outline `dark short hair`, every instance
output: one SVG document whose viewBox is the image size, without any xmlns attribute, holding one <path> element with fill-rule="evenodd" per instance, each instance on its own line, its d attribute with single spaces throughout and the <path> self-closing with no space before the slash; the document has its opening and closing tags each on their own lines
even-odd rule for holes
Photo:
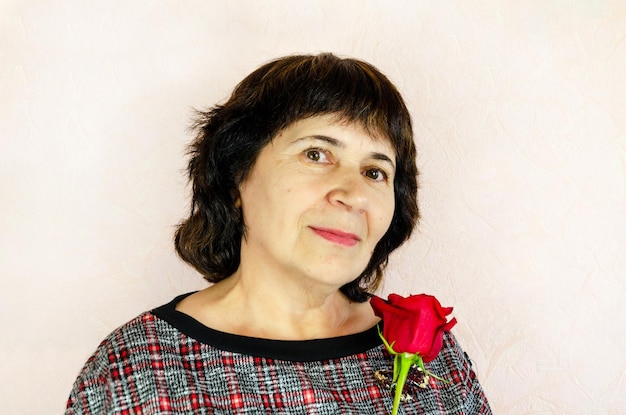
<svg viewBox="0 0 626 415">
<path fill-rule="evenodd" d="M 327 52 L 317 55 L 301 55 L 279 58 L 258 68 L 239 83 L 228 100 L 205 111 L 197 111 L 193 128 L 197 134 L 189 149 L 190 157 L 188 172 L 192 187 L 192 198 L 189 217 L 179 225 L 175 234 L 175 246 L 180 257 L 199 271 L 211 283 L 217 282 L 231 276 L 239 268 L 241 243 L 244 232 L 244 219 L 237 204 L 239 187 L 246 178 L 261 150 L 282 130 L 298 120 L 317 115 L 336 114 L 342 121 L 360 123 L 367 131 L 386 137 L 396 151 L 396 171 L 394 180 L 395 210 L 389 229 L 378 243 L 366 268 L 355 280 L 341 287 L 341 291 L 353 301 L 364 302 L 379 285 L 390 253 L 408 239 L 418 220 L 416 155 L 410 116 L 401 96 L 393 84 L 371 64 L 353 58 L 340 58 Z"/>
</svg>

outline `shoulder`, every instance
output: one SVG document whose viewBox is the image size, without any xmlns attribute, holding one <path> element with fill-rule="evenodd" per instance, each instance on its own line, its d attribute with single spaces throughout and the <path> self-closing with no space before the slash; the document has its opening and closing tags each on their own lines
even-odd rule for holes
<svg viewBox="0 0 626 415">
<path fill-rule="evenodd" d="M 431 366 L 437 370 L 442 371 L 452 380 L 456 383 L 464 381 L 470 374 L 472 363 L 467 354 L 462 348 L 459 342 L 452 332 L 444 332 L 443 346 L 437 358 L 430 363 Z"/>
<path fill-rule="evenodd" d="M 120 393 L 125 394 L 124 386 L 129 380 L 138 378 L 138 373 L 152 366 L 151 356 L 157 351 L 160 355 L 162 350 L 176 345 L 177 333 L 176 329 L 157 317 L 151 312 L 145 312 L 111 332 L 100 344 L 84 365 L 74 384 L 67 403 L 67 414 L 96 413 L 106 413 L 108 408 L 112 406 Z"/>
<path fill-rule="evenodd" d="M 96 375 L 101 376 L 110 371 L 111 367 L 116 361 L 128 358 L 129 353 L 141 353 L 149 343 L 157 341 L 163 336 L 163 330 L 165 329 L 157 317 L 148 311 L 143 313 L 121 326 L 117 328 L 104 338 L 98 346 L 94 353 L 90 356 L 82 370 L 80 376 L 92 376 Z"/>
<path fill-rule="evenodd" d="M 464 351 L 455 335 L 449 331 L 445 331 L 444 334 L 444 338 L 443 345 L 441 353 L 445 357 L 454 361 L 463 363 L 467 360 L 469 360 L 467 353 Z"/>
<path fill-rule="evenodd" d="M 451 386 L 456 392 L 463 403 L 463 413 L 474 414 L 492 414 L 489 405 L 475 372 L 472 361 L 467 353 L 463 350 L 456 337 L 450 332 L 444 332 L 444 343 L 441 351 L 437 358 L 429 364 L 432 372 L 437 375 L 441 374 L 443 378 L 449 381 Z"/>
<path fill-rule="evenodd" d="M 453 381 L 453 383 L 466 383 L 471 377 L 475 376 L 473 372 L 472 362 L 469 356 L 463 349 L 457 338 L 452 332 L 445 331 L 444 335 L 442 348 L 437 358 L 428 364 L 433 369 L 433 373 L 437 374 L 437 372 L 445 374 L 445 378 Z"/>
<path fill-rule="evenodd" d="M 87 362 L 86 366 L 83 370 L 94 365 L 102 366 L 103 365 L 110 366 L 116 362 L 136 358 L 145 354 L 150 354 L 178 344 L 180 333 L 179 329 L 170 323 L 169 316 L 175 313 L 176 302 L 190 294 L 183 294 L 168 303 L 149 311 L 144 312 L 117 328 L 104 338 L 94 353 Z"/>
<path fill-rule="evenodd" d="M 94 354 L 95 357 L 106 357 L 106 360 L 111 363 L 120 358 L 124 359 L 130 354 L 142 354 L 148 350 L 150 345 L 160 344 L 169 341 L 167 340 L 176 341 L 171 337 L 177 335 L 178 331 L 167 323 L 155 315 L 153 311 L 148 311 L 143 313 L 111 332 L 100 344 Z"/>
</svg>

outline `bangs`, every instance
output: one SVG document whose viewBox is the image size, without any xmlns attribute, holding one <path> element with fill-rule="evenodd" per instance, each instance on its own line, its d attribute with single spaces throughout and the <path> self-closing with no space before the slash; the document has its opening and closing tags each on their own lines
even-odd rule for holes
<svg viewBox="0 0 626 415">
<path fill-rule="evenodd" d="M 266 64 L 253 73 L 239 85 L 234 94 L 245 91 L 253 92 L 246 103 L 253 105 L 247 108 L 254 113 L 255 119 L 272 120 L 267 132 L 275 133 L 300 119 L 323 114 L 337 114 L 340 119 L 347 122 L 361 124 L 370 134 L 388 137 L 398 151 L 402 146 L 403 134 L 410 125 L 410 118 L 400 94 L 389 80 L 375 68 L 367 63 L 353 59 L 342 59 L 330 54 L 322 54 L 307 59 L 297 56 L 288 57 Z"/>
</svg>

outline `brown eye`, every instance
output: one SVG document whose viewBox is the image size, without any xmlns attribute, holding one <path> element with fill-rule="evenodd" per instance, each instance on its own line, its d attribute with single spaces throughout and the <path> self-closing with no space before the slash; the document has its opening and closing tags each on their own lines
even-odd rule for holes
<svg viewBox="0 0 626 415">
<path fill-rule="evenodd" d="M 307 150 L 306 155 L 307 158 L 313 161 L 319 161 L 321 158 L 321 154 L 319 150 L 311 149 L 309 150 Z"/>
<path fill-rule="evenodd" d="M 379 169 L 374 169 L 369 169 L 364 172 L 364 176 L 374 181 L 386 181 L 388 177 L 386 173 Z"/>
<path fill-rule="evenodd" d="M 304 151 L 304 156 L 309 160 L 315 163 L 320 163 L 325 164 L 330 163 L 330 154 L 326 151 L 322 149 L 316 148 L 311 148 Z"/>
</svg>

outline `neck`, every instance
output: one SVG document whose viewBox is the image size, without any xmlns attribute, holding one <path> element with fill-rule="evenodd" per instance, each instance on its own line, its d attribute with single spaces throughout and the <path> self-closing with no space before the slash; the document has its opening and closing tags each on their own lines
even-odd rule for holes
<svg viewBox="0 0 626 415">
<path fill-rule="evenodd" d="M 375 325 L 378 321 L 368 303 L 356 303 L 351 301 L 340 292 L 338 282 L 334 285 L 326 280 L 298 274 L 294 274 L 294 270 L 288 270 L 277 267 L 257 266 L 263 261 L 256 260 L 249 263 L 258 265 L 248 267 L 246 262 L 242 261 L 239 268 L 233 275 L 206 289 L 187 298 L 177 305 L 178 310 L 190 315 L 202 323 L 214 329 L 238 335 L 279 340 L 303 340 L 336 337 L 365 331 Z"/>
<path fill-rule="evenodd" d="M 222 287 L 216 287 L 220 291 L 227 309 L 234 310 L 238 309 L 242 312 L 231 312 L 231 323 L 239 333 L 256 337 L 299 340 L 304 339 L 323 338 L 349 334 L 360 314 L 362 304 L 353 303 L 342 294 L 337 287 L 321 287 L 307 286 L 283 280 L 275 282 L 257 274 L 253 277 L 247 275 L 240 270 L 221 283 Z"/>
<path fill-rule="evenodd" d="M 301 280 L 293 279 L 284 281 L 256 272 L 248 275 L 241 267 L 236 273 L 222 281 L 187 298 L 177 305 L 177 310 L 187 314 L 209 327 L 229 333 L 253 337 L 281 340 L 304 340 L 335 337 L 362 332 L 372 327 L 378 321 L 368 303 L 353 303 L 339 291 L 339 287 L 317 286 L 305 286 L 292 282 Z"/>
</svg>

